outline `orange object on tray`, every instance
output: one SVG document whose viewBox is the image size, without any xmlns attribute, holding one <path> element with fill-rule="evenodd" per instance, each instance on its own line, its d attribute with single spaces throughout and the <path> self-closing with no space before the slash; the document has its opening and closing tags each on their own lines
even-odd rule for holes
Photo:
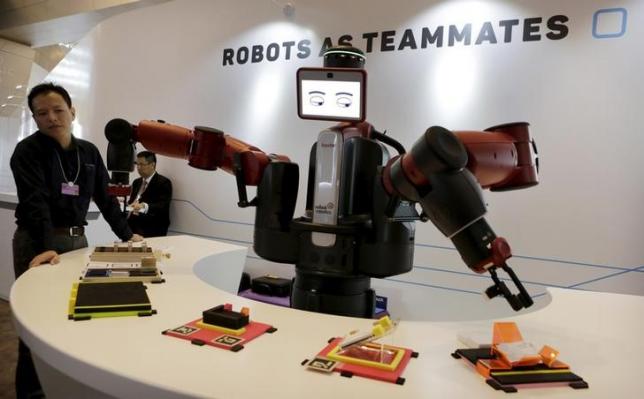
<svg viewBox="0 0 644 399">
<path fill-rule="evenodd" d="M 538 351 L 530 342 L 525 342 L 515 323 L 509 322 L 498 322 L 494 323 L 492 344 L 488 347 L 480 347 L 457 349 L 452 353 L 452 357 L 458 359 L 464 359 L 468 365 L 474 366 L 478 373 L 485 378 L 485 383 L 496 390 L 501 390 L 507 393 L 517 392 L 519 387 L 538 386 L 542 387 L 549 386 L 566 385 L 574 389 L 589 389 L 589 384 L 570 370 L 569 366 L 557 359 L 559 352 L 550 346 L 545 345 Z"/>
<path fill-rule="evenodd" d="M 491 348 L 492 359 L 480 359 L 476 364 L 477 371 L 484 377 L 489 378 L 491 372 L 496 371 L 512 370 L 517 367 L 528 367 L 540 365 L 544 365 L 553 369 L 563 369 L 568 368 L 568 365 L 556 359 L 560 352 L 549 346 L 544 346 L 538 352 L 532 344 L 525 342 L 515 322 L 495 322 L 493 330 L 493 338 Z"/>
</svg>

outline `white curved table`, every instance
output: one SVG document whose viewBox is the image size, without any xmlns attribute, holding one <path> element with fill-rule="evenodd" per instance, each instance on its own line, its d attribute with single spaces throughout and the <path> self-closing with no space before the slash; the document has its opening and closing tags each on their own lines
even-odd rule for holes
<svg viewBox="0 0 644 399">
<path fill-rule="evenodd" d="M 33 268 L 18 279 L 11 290 L 11 306 L 19 335 L 31 348 L 48 398 L 94 397 L 147 398 L 205 397 L 214 398 L 346 398 L 358 395 L 367 398 L 501 398 L 506 394 L 489 388 L 480 376 L 462 362 L 451 358 L 450 353 L 463 346 L 456 339 L 458 333 L 491 331 L 492 321 L 458 322 L 402 321 L 389 343 L 410 348 L 420 353 L 420 357 L 411 361 L 403 375 L 406 381 L 402 386 L 358 377 L 344 378 L 335 373 L 323 374 L 307 371 L 300 363 L 316 354 L 330 338 L 357 328 L 366 328 L 371 321 L 294 310 L 253 301 L 234 295 L 244 263 L 246 248 L 187 236 L 174 236 L 148 240 L 151 247 L 168 249 L 173 255 L 163 268 L 167 283 L 148 285 L 148 294 L 158 314 L 146 318 L 126 317 L 97 319 L 79 322 L 67 320 L 67 304 L 72 283 L 77 281 L 90 249 L 63 254 L 60 265 Z M 521 389 L 512 398 L 638 398 L 644 396 L 644 369 L 638 361 L 644 356 L 644 297 L 557 289 L 550 289 L 552 303 L 537 311 L 506 319 L 517 321 L 525 339 L 539 346 L 547 343 L 561 351 L 560 358 L 591 385 L 589 389 L 576 391 L 568 387 Z M 252 320 L 274 325 L 279 331 L 260 336 L 238 353 L 210 347 L 198 347 L 184 340 L 163 336 L 160 332 L 200 317 L 202 311 L 221 303 L 232 303 L 234 307 L 250 306 Z"/>
</svg>

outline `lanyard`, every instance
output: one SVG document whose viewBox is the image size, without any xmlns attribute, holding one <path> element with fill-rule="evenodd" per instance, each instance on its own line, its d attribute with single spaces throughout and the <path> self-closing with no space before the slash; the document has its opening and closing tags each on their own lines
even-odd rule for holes
<svg viewBox="0 0 644 399">
<path fill-rule="evenodd" d="M 77 172 L 75 177 L 73 181 L 70 181 L 67 177 L 64 170 L 60 156 L 56 150 L 55 150 L 61 171 L 65 181 L 70 185 L 71 185 L 75 184 L 78 178 L 80 170 L 80 162 L 79 151 L 77 147 L 76 151 L 77 157 Z"/>
</svg>

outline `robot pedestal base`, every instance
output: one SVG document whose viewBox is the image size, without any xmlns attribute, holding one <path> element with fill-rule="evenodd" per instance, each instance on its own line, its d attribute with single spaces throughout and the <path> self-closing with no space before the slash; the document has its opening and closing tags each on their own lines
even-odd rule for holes
<svg viewBox="0 0 644 399">
<path fill-rule="evenodd" d="M 296 271 L 296 276 L 293 284 L 291 298 L 291 307 L 298 309 L 337 315 L 367 318 L 373 318 L 375 307 L 375 293 L 370 287 L 370 277 L 356 277 L 352 276 L 348 277 L 326 276 L 314 275 L 307 273 Z"/>
</svg>

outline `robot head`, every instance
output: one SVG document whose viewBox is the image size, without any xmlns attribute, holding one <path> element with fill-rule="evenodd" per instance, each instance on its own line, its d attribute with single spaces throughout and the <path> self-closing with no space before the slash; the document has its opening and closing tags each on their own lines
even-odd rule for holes
<svg viewBox="0 0 644 399">
<path fill-rule="evenodd" d="M 298 104 L 298 115 L 303 119 L 354 122 L 363 122 L 366 116 L 366 72 L 363 68 L 365 60 L 362 50 L 346 46 L 332 47 L 324 53 L 324 68 L 300 68 L 297 72 Z"/>
<path fill-rule="evenodd" d="M 335 47 L 332 47 L 326 50 L 324 54 L 324 67 L 329 68 L 349 68 L 364 69 L 365 61 L 366 59 L 361 49 L 349 46 L 339 46 Z"/>
</svg>

